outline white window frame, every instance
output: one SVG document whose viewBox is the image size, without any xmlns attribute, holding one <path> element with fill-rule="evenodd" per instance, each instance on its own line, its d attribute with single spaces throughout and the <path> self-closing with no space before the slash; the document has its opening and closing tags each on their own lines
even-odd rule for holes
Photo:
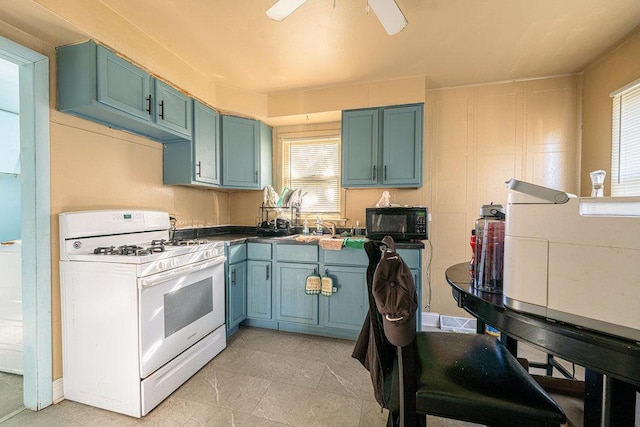
<svg viewBox="0 0 640 427">
<path fill-rule="evenodd" d="M 611 174 L 611 196 L 640 196 L 640 78 L 609 94 L 612 99 L 612 141 Z"/>
<path fill-rule="evenodd" d="M 292 144 L 299 145 L 304 144 L 331 143 L 335 143 L 337 146 L 335 161 L 336 160 L 336 203 L 335 210 L 310 211 L 308 208 L 305 209 L 304 197 L 301 209 L 302 215 L 315 217 L 320 216 L 327 219 L 331 219 L 340 218 L 342 209 L 342 197 L 340 160 L 341 152 L 340 147 L 341 141 L 341 137 L 338 133 L 337 135 L 329 135 L 318 137 L 291 137 L 283 138 L 282 143 L 282 187 L 288 186 L 293 187 L 290 183 L 290 171 L 288 171 L 286 166 L 290 161 L 286 158 L 289 152 L 288 146 Z"/>
</svg>

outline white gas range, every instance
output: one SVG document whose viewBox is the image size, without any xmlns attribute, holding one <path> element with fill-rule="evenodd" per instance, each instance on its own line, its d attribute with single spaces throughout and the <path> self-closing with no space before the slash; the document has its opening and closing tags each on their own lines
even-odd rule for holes
<svg viewBox="0 0 640 427">
<path fill-rule="evenodd" d="M 224 247 L 222 243 L 203 240 L 172 240 L 169 216 L 166 212 L 134 210 L 103 210 L 60 213 L 60 265 L 63 333 L 63 381 L 65 398 L 137 417 L 145 415 L 156 406 L 225 347 Z"/>
</svg>

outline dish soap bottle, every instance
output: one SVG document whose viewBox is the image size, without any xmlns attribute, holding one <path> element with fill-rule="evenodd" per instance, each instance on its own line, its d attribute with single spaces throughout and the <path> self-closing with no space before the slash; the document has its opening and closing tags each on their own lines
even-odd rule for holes
<svg viewBox="0 0 640 427">
<path fill-rule="evenodd" d="M 317 217 L 316 229 L 316 233 L 317 235 L 321 235 L 323 234 L 322 221 L 322 217 Z"/>
<path fill-rule="evenodd" d="M 309 235 L 310 233 L 309 228 L 308 221 L 306 218 L 303 223 L 303 227 L 302 234 L 305 235 Z"/>
</svg>

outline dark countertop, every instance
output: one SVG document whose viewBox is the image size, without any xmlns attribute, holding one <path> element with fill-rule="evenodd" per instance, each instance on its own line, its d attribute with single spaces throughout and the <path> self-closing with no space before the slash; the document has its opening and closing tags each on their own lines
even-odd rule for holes
<svg viewBox="0 0 640 427">
<path fill-rule="evenodd" d="M 176 231 L 176 235 L 185 238 L 201 238 L 216 242 L 223 242 L 229 245 L 241 244 L 249 241 L 261 243 L 292 244 L 297 245 L 319 245 L 318 240 L 314 240 L 309 242 L 297 241 L 295 235 L 276 237 L 257 236 L 255 233 L 255 228 L 249 227 L 243 227 L 226 226 L 222 227 L 212 227 L 200 229 L 182 229 Z M 423 249 L 425 244 L 421 241 L 412 241 L 410 242 L 396 242 L 397 249 Z M 353 236 L 354 239 L 361 238 L 364 236 Z"/>
<path fill-rule="evenodd" d="M 222 241 L 229 245 L 241 244 L 246 242 L 269 243 L 283 244 L 300 245 L 319 245 L 318 240 L 314 240 L 309 242 L 295 240 L 296 235 L 281 237 L 265 237 L 253 235 L 239 234 L 220 234 L 213 236 L 209 236 L 203 237 L 208 240 L 215 241 Z M 423 249 L 425 244 L 419 241 L 417 242 L 396 242 L 396 249 Z"/>
</svg>

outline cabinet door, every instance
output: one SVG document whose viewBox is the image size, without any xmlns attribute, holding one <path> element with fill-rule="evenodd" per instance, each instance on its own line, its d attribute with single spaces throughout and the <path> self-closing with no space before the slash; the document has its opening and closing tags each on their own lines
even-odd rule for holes
<svg viewBox="0 0 640 427">
<path fill-rule="evenodd" d="M 230 265 L 227 280 L 227 330 L 233 329 L 239 325 L 246 317 L 246 272 L 247 266 L 246 262 L 239 263 Z"/>
<path fill-rule="evenodd" d="M 260 135 L 260 123 L 255 120 L 229 116 L 222 116 L 222 139 L 223 161 L 223 186 L 230 187 L 252 189 L 260 189 L 259 181 L 260 175 L 260 151 L 259 147 Z"/>
<path fill-rule="evenodd" d="M 378 109 L 343 111 L 342 122 L 342 187 L 373 186 L 377 184 L 379 175 L 378 164 L 379 113 Z"/>
<path fill-rule="evenodd" d="M 193 180 L 199 182 L 218 185 L 221 183 L 220 158 L 221 151 L 220 144 L 220 115 L 214 110 L 199 102 L 195 101 L 194 106 L 193 152 Z"/>
<path fill-rule="evenodd" d="M 420 186 L 422 182 L 422 147 L 423 109 L 421 104 L 409 106 L 388 108 L 383 109 L 383 145 L 383 153 L 381 165 L 382 169 L 381 174 L 382 184 L 386 186 Z"/>
<path fill-rule="evenodd" d="M 272 128 L 264 123 L 260 122 L 260 172 L 259 176 L 260 176 L 259 188 L 263 188 L 268 185 L 272 185 L 273 179 L 272 152 Z"/>
<path fill-rule="evenodd" d="M 272 289 L 271 285 L 272 281 L 272 266 L 270 261 L 255 261 L 251 260 L 247 262 L 247 318 L 272 319 Z"/>
<path fill-rule="evenodd" d="M 192 99 L 185 94 L 179 91 L 159 80 L 155 80 L 155 109 L 154 114 L 155 120 L 158 125 L 186 136 L 191 136 L 192 108 Z"/>
<path fill-rule="evenodd" d="M 306 278 L 315 271 L 317 272 L 317 265 L 307 264 L 285 263 L 277 263 L 277 269 L 279 285 L 277 296 L 278 307 L 277 320 L 316 325 L 318 324 L 318 295 L 306 295 L 305 290 Z"/>
<path fill-rule="evenodd" d="M 362 327 L 368 308 L 368 293 L 366 279 L 366 267 L 352 267 L 326 266 L 326 272 L 333 280 L 336 291 L 329 297 L 320 296 L 323 307 L 323 314 L 324 326 L 355 331 L 359 331 Z"/>
<path fill-rule="evenodd" d="M 125 112 L 146 121 L 151 121 L 152 84 L 150 75 L 132 64 L 101 46 L 97 46 L 97 100 L 102 103 Z"/>
</svg>

